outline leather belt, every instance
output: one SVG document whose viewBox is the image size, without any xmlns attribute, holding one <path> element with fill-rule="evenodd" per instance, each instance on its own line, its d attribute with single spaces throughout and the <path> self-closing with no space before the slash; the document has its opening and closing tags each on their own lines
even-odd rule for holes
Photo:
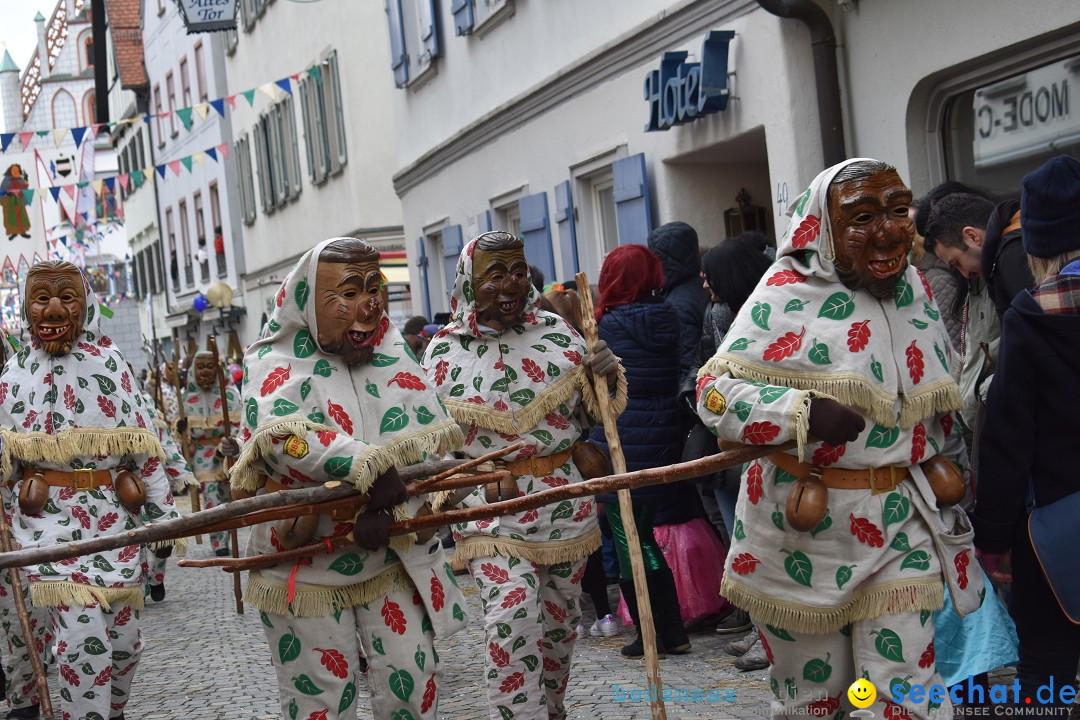
<svg viewBox="0 0 1080 720">
<path fill-rule="evenodd" d="M 216 446 L 220 444 L 223 439 L 223 435 L 218 437 L 208 438 L 193 438 L 192 441 L 196 446 Z"/>
<path fill-rule="evenodd" d="M 892 491 L 910 475 L 906 466 L 887 466 L 878 468 L 872 467 L 865 469 L 827 468 L 817 468 L 808 463 L 800 462 L 794 457 L 785 453 L 775 453 L 767 457 L 777 467 L 801 480 L 813 476 L 818 476 L 826 487 L 846 490 L 869 489 L 874 495 Z"/>
<path fill-rule="evenodd" d="M 113 482 L 113 475 L 111 470 L 78 469 L 71 471 L 63 471 L 47 469 L 25 468 L 22 479 L 26 480 L 35 475 L 40 475 L 46 484 L 53 487 L 69 488 L 79 491 L 88 491 L 98 487 L 111 486 Z"/>
<path fill-rule="evenodd" d="M 551 474 L 556 469 L 566 464 L 572 457 L 576 444 L 561 452 L 546 456 L 532 456 L 520 460 L 507 462 L 501 461 L 494 462 L 496 469 L 509 471 L 512 476 L 498 483 L 488 484 L 485 489 L 485 500 L 490 503 L 517 498 L 522 494 L 516 480 L 518 476 L 534 476 L 543 477 Z"/>
</svg>

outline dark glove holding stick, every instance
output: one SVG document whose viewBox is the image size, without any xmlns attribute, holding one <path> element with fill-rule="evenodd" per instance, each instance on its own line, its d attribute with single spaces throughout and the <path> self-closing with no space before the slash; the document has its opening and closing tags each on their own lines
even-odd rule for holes
<svg viewBox="0 0 1080 720">
<path fill-rule="evenodd" d="M 865 428 L 865 419 L 856 411 L 834 400 L 827 398 L 812 398 L 810 405 L 808 426 L 809 435 L 813 438 L 823 441 L 834 447 L 857 439 L 859 435 Z"/>
<path fill-rule="evenodd" d="M 389 543 L 389 534 L 388 529 L 392 519 L 390 513 L 386 511 L 375 511 L 369 508 L 357 517 L 353 529 L 354 543 L 361 548 L 372 551 L 387 547 Z"/>
<path fill-rule="evenodd" d="M 176 421 L 176 428 L 177 434 L 183 435 L 187 431 L 188 427 L 188 421 L 186 417 L 185 418 L 181 418 Z"/>
<path fill-rule="evenodd" d="M 367 512 L 381 511 L 402 503 L 407 499 L 407 490 L 396 468 L 392 467 L 378 476 L 368 490 Z"/>
<path fill-rule="evenodd" d="M 217 450 L 220 455 L 224 457 L 231 457 L 235 458 L 239 453 L 239 444 L 233 437 L 223 437 L 219 444 Z"/>
</svg>

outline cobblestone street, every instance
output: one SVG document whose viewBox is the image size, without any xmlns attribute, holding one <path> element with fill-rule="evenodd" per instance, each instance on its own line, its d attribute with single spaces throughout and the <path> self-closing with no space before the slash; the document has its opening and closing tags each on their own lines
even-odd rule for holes
<svg viewBox="0 0 1080 720">
<path fill-rule="evenodd" d="M 171 558 L 166 580 L 167 596 L 162 603 L 149 602 L 142 615 L 145 650 L 134 682 L 126 716 L 132 720 L 273 720 L 280 717 L 275 678 L 257 611 L 238 616 L 234 610 L 231 576 L 221 571 L 178 568 Z M 693 653 L 661 660 L 664 686 L 674 689 L 734 690 L 734 701 L 667 703 L 668 718 L 682 720 L 766 717 L 770 695 L 766 671 L 741 673 L 719 648 L 728 638 L 705 632 L 692 635 Z M 627 640 L 622 636 L 611 638 L 587 638 L 577 643 L 567 701 L 570 718 L 616 720 L 649 717 L 648 704 L 612 701 L 612 685 L 641 690 L 644 682 L 644 661 L 622 659 L 618 651 Z M 444 678 L 441 688 L 440 718 L 482 720 L 488 716 L 481 681 L 484 672 L 483 632 L 478 598 L 465 581 L 471 621 L 465 631 L 448 641 L 437 642 Z M 189 547 L 189 558 L 210 557 L 211 551 L 207 543 Z M 361 681 L 359 718 L 370 717 L 366 689 Z"/>
</svg>

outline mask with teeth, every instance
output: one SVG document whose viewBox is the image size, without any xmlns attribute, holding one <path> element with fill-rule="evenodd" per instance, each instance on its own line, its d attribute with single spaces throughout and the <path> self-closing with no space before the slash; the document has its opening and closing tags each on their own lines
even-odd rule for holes
<svg viewBox="0 0 1080 720">
<path fill-rule="evenodd" d="M 32 335 L 50 355 L 61 356 L 69 353 L 82 331 L 85 308 L 85 294 L 81 272 L 75 265 L 61 261 L 48 261 L 37 264 L 29 270 L 26 281 L 26 309 Z"/>
<path fill-rule="evenodd" d="M 829 189 L 828 205 L 835 256 L 834 263 L 839 280 L 851 290 L 865 289 L 879 299 L 894 296 L 897 282 L 905 272 L 915 232 L 914 223 L 907 214 L 913 195 L 894 169 L 861 172 L 857 163 L 846 168 L 832 182 Z"/>
<path fill-rule="evenodd" d="M 327 353 L 338 355 L 349 365 L 369 363 L 381 335 L 381 321 L 384 315 L 385 294 L 383 290 L 378 251 L 363 241 L 354 239 L 339 239 L 326 246 L 318 258 L 314 298 L 318 345 Z"/>
<path fill-rule="evenodd" d="M 217 366 L 211 353 L 207 352 L 197 354 L 193 361 L 193 369 L 195 384 L 206 391 L 215 388 L 217 384 Z"/>
<path fill-rule="evenodd" d="M 477 243 L 473 258 L 473 280 L 478 324 L 500 331 L 522 322 L 527 310 L 526 304 L 530 286 L 530 275 L 521 240 L 508 233 L 489 233 Z"/>
</svg>

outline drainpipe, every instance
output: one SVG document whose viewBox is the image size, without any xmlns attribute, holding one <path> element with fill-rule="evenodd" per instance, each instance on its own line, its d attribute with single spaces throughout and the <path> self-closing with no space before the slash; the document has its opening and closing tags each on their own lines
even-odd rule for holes
<svg viewBox="0 0 1080 720">
<path fill-rule="evenodd" d="M 836 51 L 836 39 L 831 22 L 825 11 L 811 0 L 757 0 L 760 7 L 769 13 L 782 18 L 798 20 L 807 26 L 810 31 L 812 48 L 824 166 L 829 167 L 846 159 Z"/>
</svg>

